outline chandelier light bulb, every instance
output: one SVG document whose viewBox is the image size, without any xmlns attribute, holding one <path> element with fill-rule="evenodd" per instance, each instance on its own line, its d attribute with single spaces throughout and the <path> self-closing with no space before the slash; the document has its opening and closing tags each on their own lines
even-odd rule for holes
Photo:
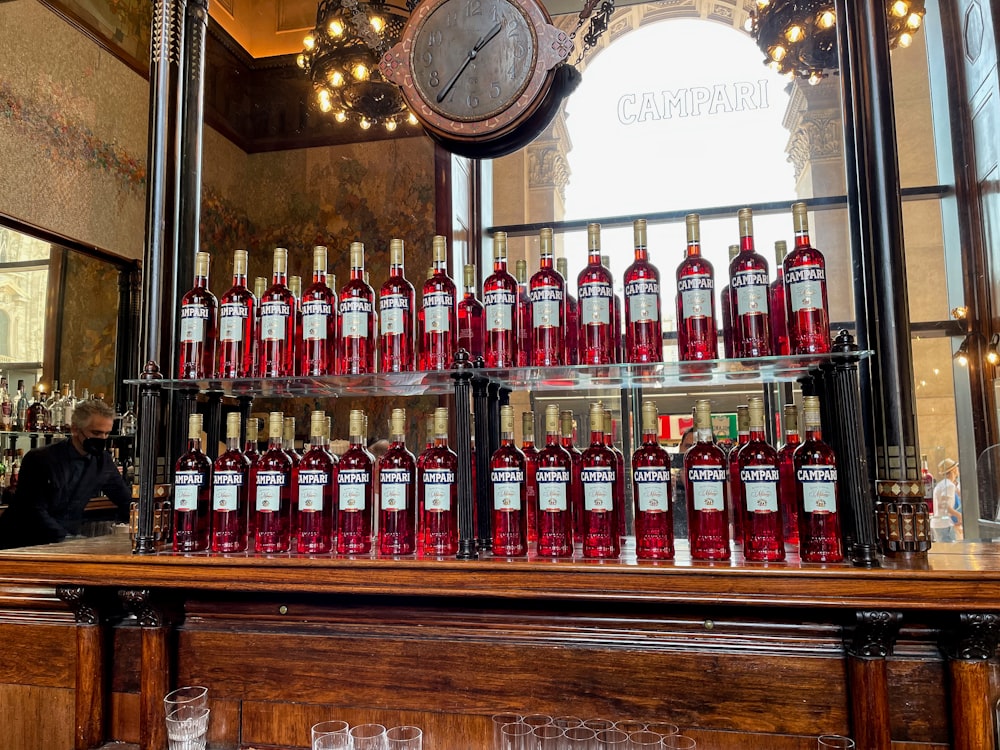
<svg viewBox="0 0 1000 750">
<path fill-rule="evenodd" d="M 909 12 L 909 3 L 904 0 L 896 0 L 891 7 L 891 13 L 897 17 L 902 18 L 906 17 Z"/>
<path fill-rule="evenodd" d="M 362 118 L 359 123 L 361 128 L 365 131 L 371 127 L 371 122 L 366 118 Z"/>
<path fill-rule="evenodd" d="M 305 69 L 306 65 L 306 59 L 304 53 L 299 53 L 296 58 L 296 62 L 297 66 L 301 69 Z"/>
<path fill-rule="evenodd" d="M 412 125 L 417 125 L 418 121 L 415 115 L 411 112 L 408 115 L 407 119 L 408 123 Z"/>
<path fill-rule="evenodd" d="M 332 110 L 332 105 L 331 101 L 327 98 L 320 97 L 319 107 L 322 112 L 327 113 Z"/>
<path fill-rule="evenodd" d="M 343 74 L 338 70 L 334 70 L 329 74 L 328 79 L 331 86 L 337 87 L 341 87 L 344 83 L 345 80 Z"/>
<path fill-rule="evenodd" d="M 340 37 L 344 32 L 344 23 L 339 19 L 332 19 L 328 25 L 328 32 L 331 37 L 336 38 Z"/>
<path fill-rule="evenodd" d="M 329 90 L 325 88 L 321 88 L 317 92 L 321 107 L 322 107 L 325 102 L 328 108 L 323 111 L 329 111 L 330 106 L 331 102 L 331 94 Z"/>
<path fill-rule="evenodd" d="M 370 20 L 370 24 L 372 28 L 377 34 L 381 34 L 384 29 L 386 24 L 384 19 L 379 16 L 372 16 Z"/>
<path fill-rule="evenodd" d="M 756 4 L 758 9 L 758 10 L 762 10 L 766 8 L 770 4 L 770 0 L 757 0 Z"/>
<path fill-rule="evenodd" d="M 908 16 L 906 23 L 907 27 L 915 31 L 919 29 L 922 23 L 922 16 L 918 13 L 913 13 Z"/>
<path fill-rule="evenodd" d="M 828 10 L 821 11 L 817 18 L 817 25 L 822 29 L 830 29 L 836 24 L 836 13 L 831 9 L 826 9 Z"/>
<path fill-rule="evenodd" d="M 969 353 L 968 338 L 966 338 L 960 346 L 953 356 L 954 361 L 961 367 L 967 367 L 969 363 Z"/>
<path fill-rule="evenodd" d="M 344 123 L 347 119 L 347 114 L 342 110 L 338 110 L 334 116 L 334 119 L 339 123 Z"/>
<path fill-rule="evenodd" d="M 393 132 L 397 127 L 397 122 L 392 119 L 385 121 L 385 129 L 389 132 Z"/>
<path fill-rule="evenodd" d="M 369 69 L 362 63 L 358 63 L 353 67 L 352 72 L 353 77 L 358 81 L 364 81 L 368 79 L 369 75 Z"/>
<path fill-rule="evenodd" d="M 800 25 L 794 24 L 786 29 L 785 34 L 786 39 L 793 44 L 801 41 L 804 36 L 804 30 Z"/>
<path fill-rule="evenodd" d="M 912 44 L 913 38 L 911 34 L 907 32 L 904 32 L 900 34 L 898 43 L 900 47 L 905 48 L 909 47 Z"/>
<path fill-rule="evenodd" d="M 776 62 L 780 62 L 786 57 L 787 51 L 785 47 L 781 45 L 777 45 L 771 48 L 770 53 L 771 58 Z"/>
<path fill-rule="evenodd" d="M 821 82 L 823 77 L 821 73 L 817 71 L 812 71 L 809 76 L 808 81 L 809 84 L 814 86 Z"/>
<path fill-rule="evenodd" d="M 312 51 L 315 46 L 315 37 L 311 33 L 304 36 L 303 43 L 307 51 Z"/>
</svg>

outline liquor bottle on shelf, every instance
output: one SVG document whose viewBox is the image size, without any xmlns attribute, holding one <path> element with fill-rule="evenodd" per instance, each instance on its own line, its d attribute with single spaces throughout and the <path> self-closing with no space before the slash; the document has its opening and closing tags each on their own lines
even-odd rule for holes
<svg viewBox="0 0 1000 750">
<path fill-rule="evenodd" d="M 214 461 L 212 483 L 211 548 L 213 552 L 229 553 L 244 551 L 247 546 L 247 524 L 251 463 L 240 449 L 241 416 L 239 412 L 231 412 L 227 415 L 226 450 Z"/>
<path fill-rule="evenodd" d="M 568 269 L 568 260 L 564 257 L 558 257 L 556 261 L 556 269 L 563 278 L 565 285 L 566 313 L 566 328 L 565 332 L 566 352 L 566 364 L 575 365 L 579 363 L 579 332 L 580 314 L 578 300 L 570 291 Z"/>
<path fill-rule="evenodd" d="M 28 432 L 42 432 L 48 430 L 48 412 L 43 399 L 44 393 L 37 382 L 33 387 L 33 398 L 32 402 L 28 407 L 25 421 L 24 430 Z"/>
<path fill-rule="evenodd" d="M 62 392 L 56 403 L 51 413 L 54 415 L 51 421 L 53 431 L 66 433 L 68 430 L 68 423 L 65 417 L 67 408 L 72 406 L 70 399 L 70 392 L 71 388 L 69 384 L 64 384 L 62 388 Z M 72 411 L 69 412 L 71 417 Z"/>
<path fill-rule="evenodd" d="M 61 424 L 61 414 L 57 412 L 58 405 L 62 395 L 59 388 L 59 381 L 53 380 L 52 390 L 48 397 L 44 399 L 43 404 L 46 413 L 45 428 L 47 432 L 58 432 Z"/>
<path fill-rule="evenodd" d="M 261 317 L 260 302 L 268 286 L 268 278 L 257 276 L 254 280 L 253 292 L 258 304 L 255 311 L 255 324 L 254 328 L 255 334 L 251 345 L 253 366 L 252 377 L 260 377 L 260 361 L 259 357 L 260 345 L 260 329 Z"/>
<path fill-rule="evenodd" d="M 334 486 L 335 465 L 326 448 L 326 416 L 324 411 L 313 411 L 310 420 L 310 448 L 302 457 L 295 472 L 297 488 L 297 501 L 294 531 L 297 553 L 324 554 L 331 551 L 334 531 L 336 527 L 334 520 L 336 510 Z"/>
<path fill-rule="evenodd" d="M 448 409 L 439 407 L 434 411 L 434 445 L 424 455 L 418 478 L 420 532 L 423 538 L 422 550 L 425 556 L 443 556 L 456 554 L 458 547 L 458 530 L 456 521 L 457 489 L 456 479 L 458 455 L 448 447 Z"/>
<path fill-rule="evenodd" d="M 254 295 L 259 301 L 267 289 L 268 285 L 268 278 L 259 276 L 254 278 Z M 259 318 L 259 306 L 258 308 L 258 320 Z"/>
<path fill-rule="evenodd" d="M 805 427 L 805 440 L 795 452 L 794 458 L 797 486 L 801 560 L 811 562 L 838 562 L 843 560 L 842 544 L 837 493 L 837 478 L 836 459 L 833 451 L 822 439 L 819 401 L 817 397 L 808 396 L 803 399 L 803 419 Z"/>
<path fill-rule="evenodd" d="M 926 454 L 921 454 L 921 478 L 924 490 L 923 495 L 929 514 L 933 515 L 934 510 L 933 505 L 933 491 L 935 483 L 933 476 L 929 468 L 928 458 Z"/>
<path fill-rule="evenodd" d="M 605 444 L 605 415 L 603 405 L 599 401 L 590 406 L 591 435 L 590 446 L 583 452 L 581 462 L 581 482 L 583 498 L 582 526 L 583 554 L 584 558 L 617 558 L 620 553 L 618 514 L 617 506 L 621 505 L 621 498 L 616 496 L 617 483 L 617 457 Z"/>
<path fill-rule="evenodd" d="M 234 252 L 232 285 L 220 299 L 220 309 L 218 363 L 217 373 L 220 378 L 236 378 L 251 377 L 253 373 L 253 346 L 256 334 L 258 299 L 247 287 L 248 254 L 246 250 L 238 250 Z"/>
<path fill-rule="evenodd" d="M 614 424 L 611 410 L 604 409 L 604 443 L 616 458 L 616 472 L 615 494 L 616 510 L 618 517 L 618 527 L 621 535 L 625 536 L 627 532 L 627 519 L 624 500 L 625 490 L 624 480 L 625 476 L 625 469 L 624 454 L 616 446 L 614 442 Z"/>
<path fill-rule="evenodd" d="M 417 473 L 415 457 L 405 446 L 406 414 L 403 408 L 392 409 L 390 420 L 390 448 L 378 459 L 376 472 L 379 480 L 380 496 L 378 535 L 378 554 L 383 555 L 409 555 L 415 551 L 416 478 Z"/>
<path fill-rule="evenodd" d="M 284 417 L 282 428 L 282 448 L 292 461 L 294 468 L 298 465 L 301 459 L 301 454 L 296 450 L 295 445 L 296 421 L 294 417 Z"/>
<path fill-rule="evenodd" d="M 276 248 L 274 252 L 272 284 L 260 297 L 260 322 L 258 330 L 258 365 L 260 378 L 295 376 L 294 342 L 297 336 L 297 326 L 296 301 L 292 292 L 287 285 L 287 248 Z"/>
<path fill-rule="evenodd" d="M 6 377 L 0 377 L 0 426 L 3 430 L 8 431 L 12 429 L 14 420 L 14 403 L 10 397 Z"/>
<path fill-rule="evenodd" d="M 514 443 L 514 409 L 507 404 L 500 407 L 500 445 L 491 458 L 490 465 L 492 492 L 492 552 L 494 556 L 503 557 L 524 556 L 527 552 L 527 510 L 526 457 Z"/>
<path fill-rule="evenodd" d="M 763 401 L 760 397 L 752 396 L 748 400 L 750 439 L 740 450 L 737 458 L 740 482 L 739 491 L 740 505 L 743 518 L 743 555 L 748 562 L 781 561 L 785 559 L 782 517 L 778 497 L 780 474 L 777 453 L 766 441 Z"/>
<path fill-rule="evenodd" d="M 177 459 L 174 477 L 174 502 L 173 525 L 174 530 L 173 551 L 178 552 L 194 552 L 208 549 L 209 543 L 212 475 L 212 463 L 202 451 L 201 439 L 202 427 L 202 415 L 196 413 L 189 415 L 187 451 Z"/>
<path fill-rule="evenodd" d="M 415 288 L 404 276 L 404 243 L 402 239 L 391 239 L 389 246 L 390 263 L 389 270 L 389 277 L 379 290 L 380 350 L 380 372 L 408 372 L 415 370 L 414 349 Z"/>
<path fill-rule="evenodd" d="M 570 490 L 573 467 L 570 455 L 560 443 L 560 415 L 558 406 L 549 404 L 545 409 L 546 445 L 539 453 L 536 474 L 536 495 L 538 500 L 537 553 L 543 557 L 571 557 L 573 553 L 573 510 L 570 501 Z"/>
<path fill-rule="evenodd" d="M 372 457 L 365 448 L 365 413 L 359 410 L 351 410 L 349 418 L 349 448 L 340 458 L 337 464 L 337 512 L 336 516 L 337 538 L 336 553 L 350 555 L 370 553 L 372 545 L 372 507 L 373 493 L 372 480 L 373 464 Z"/>
<path fill-rule="evenodd" d="M 301 345 L 299 353 L 299 374 L 305 376 L 322 376 L 336 374 L 337 355 L 337 295 L 328 283 L 328 248 L 317 244 L 313 249 L 313 266 L 312 283 L 302 294 L 299 307 L 301 312 Z M 335 285 L 335 277 L 329 280 Z"/>
<path fill-rule="evenodd" d="M 583 496 L 580 475 L 582 467 L 582 452 L 574 445 L 574 424 L 573 411 L 563 409 L 560 413 L 560 438 L 562 447 L 571 456 L 572 468 L 569 501 L 572 512 L 573 524 L 574 543 L 582 543 L 583 521 Z"/>
<path fill-rule="evenodd" d="M 303 285 L 301 276 L 291 275 L 288 280 L 288 287 L 292 294 L 295 310 L 295 335 L 293 343 L 293 366 L 295 369 L 295 375 L 300 374 L 298 369 L 300 364 L 302 345 L 302 325 L 303 321 L 301 303 Z"/>
<path fill-rule="evenodd" d="M 625 363 L 654 363 L 662 361 L 662 322 L 660 296 L 660 272 L 648 261 L 646 220 L 639 219 L 634 222 L 634 261 L 627 269 L 624 276 L 625 296 Z"/>
<path fill-rule="evenodd" d="M 519 366 L 520 320 L 518 303 L 519 287 L 517 282 L 507 269 L 507 233 L 499 231 L 493 234 L 493 272 L 484 282 L 483 291 L 485 310 L 485 365 L 490 368 Z"/>
<path fill-rule="evenodd" d="M 65 391 L 62 408 L 62 418 L 63 422 L 62 429 L 63 433 L 69 433 L 72 425 L 72 419 L 78 400 L 76 393 L 76 380 L 72 379 L 69 387 Z"/>
<path fill-rule="evenodd" d="M 456 287 L 454 282 L 448 275 L 446 237 L 438 235 L 433 238 L 432 254 L 433 260 L 433 275 L 424 283 L 422 301 L 423 320 L 419 334 L 420 344 L 421 371 L 450 370 L 455 349 L 457 321 Z"/>
<path fill-rule="evenodd" d="M 734 354 L 736 358 L 763 357 L 771 355 L 771 339 L 769 305 L 769 281 L 767 261 L 754 248 L 752 209 L 743 207 L 738 213 L 740 233 L 740 252 L 730 265 L 731 313 L 733 320 L 733 342 Z"/>
<path fill-rule="evenodd" d="M 260 454 L 258 450 L 259 420 L 256 418 L 248 418 L 246 425 L 246 441 L 243 452 L 251 465 L 256 461 Z"/>
<path fill-rule="evenodd" d="M 181 299 L 180 343 L 179 360 L 179 377 L 191 379 L 210 378 L 214 376 L 216 360 L 216 344 L 218 336 L 218 301 L 208 288 L 210 256 L 207 252 L 198 252 L 196 256 L 194 285 Z"/>
<path fill-rule="evenodd" d="M 829 352 L 831 347 L 830 327 L 825 270 L 825 260 L 821 252 L 810 244 L 807 207 L 805 203 L 794 203 L 792 209 L 795 237 L 795 247 L 784 260 L 786 311 L 790 354 L 819 354 Z"/>
<path fill-rule="evenodd" d="M 700 234 L 700 218 L 697 213 L 686 215 L 687 248 L 685 257 L 678 267 L 676 274 L 676 314 L 678 337 L 678 357 L 680 361 L 694 361 L 718 358 L 718 334 L 715 310 L 715 292 L 714 269 L 711 263 L 701 255 Z"/>
<path fill-rule="evenodd" d="M 611 364 L 617 362 L 615 302 L 613 279 L 609 270 L 602 264 L 600 241 L 600 224 L 591 222 L 588 226 L 588 263 L 578 276 L 577 283 L 579 298 L 579 308 L 578 347 L 580 364 L 589 365 Z"/>
<path fill-rule="evenodd" d="M 743 515 L 739 500 L 740 475 L 737 458 L 740 451 L 750 439 L 749 418 L 749 409 L 747 405 L 738 405 L 737 410 L 737 440 L 730 450 L 727 458 L 729 475 L 728 480 L 729 497 L 731 498 L 731 511 L 734 543 L 738 546 L 742 546 L 743 540 Z"/>
<path fill-rule="evenodd" d="M 350 246 L 350 278 L 339 293 L 339 316 L 338 373 L 353 375 L 374 373 L 376 365 L 376 316 L 373 290 L 365 280 L 364 259 L 364 245 L 360 242 L 352 242 Z"/>
<path fill-rule="evenodd" d="M 268 422 L 268 447 L 253 465 L 251 472 L 251 485 L 253 489 L 253 527 L 255 539 L 254 550 L 258 553 L 274 553 L 288 551 L 289 541 L 293 465 L 292 460 L 283 450 L 283 414 L 279 412 L 270 412 Z"/>
<path fill-rule="evenodd" d="M 14 407 L 14 429 L 19 430 L 24 430 L 27 414 L 27 410 L 30 403 L 27 397 L 23 379 L 19 379 L 18 381 Z"/>
<path fill-rule="evenodd" d="M 553 237 L 551 228 L 543 228 L 540 232 L 540 268 L 531 278 L 529 284 L 529 298 L 531 303 L 532 337 L 530 349 L 532 356 L 531 364 L 538 366 L 558 366 L 566 364 L 566 316 L 565 280 L 554 267 L 553 254 Z"/>
<path fill-rule="evenodd" d="M 631 461 L 636 545 L 636 554 L 639 559 L 674 559 L 674 537 L 671 468 L 671 460 L 667 451 L 660 446 L 658 437 L 659 429 L 657 408 L 652 401 L 644 401 L 641 408 L 642 444 L 634 453 Z"/>
<path fill-rule="evenodd" d="M 776 276 L 769 289 L 769 307 L 771 318 L 771 351 L 774 356 L 786 356 L 790 354 L 787 320 L 785 293 L 784 259 L 787 255 L 787 244 L 784 240 L 775 241 Z"/>
<path fill-rule="evenodd" d="M 533 339 L 532 307 L 527 285 L 527 261 L 522 259 L 515 262 L 515 275 L 518 286 L 517 319 L 517 339 L 518 343 L 517 352 L 517 367 L 527 367 L 533 363 L 532 351 Z"/>
<path fill-rule="evenodd" d="M 137 417 L 134 408 L 134 403 L 128 400 L 126 404 L 127 407 L 125 413 L 121 415 L 120 426 L 120 434 L 124 436 L 135 435 L 137 428 Z"/>
<path fill-rule="evenodd" d="M 614 294 L 614 317 L 615 357 L 615 362 L 624 362 L 623 322 L 623 304 L 621 295 L 616 292 Z M 601 263 L 614 278 L 611 272 L 611 264 L 609 255 L 601 255 Z"/>
<path fill-rule="evenodd" d="M 795 471 L 793 463 L 793 454 L 800 444 L 798 425 L 798 409 L 794 404 L 784 406 L 782 419 L 785 441 L 778 451 L 779 473 L 779 503 L 782 514 L 784 544 L 797 547 L 799 542 L 798 515 L 798 506 L 796 501 L 795 478 Z"/>
<path fill-rule="evenodd" d="M 688 507 L 688 517 L 691 558 L 697 560 L 728 560 L 731 556 L 729 533 L 729 505 L 726 488 L 726 458 L 722 451 L 714 442 L 713 437 L 710 400 L 697 400 L 695 407 L 695 417 L 696 443 L 684 454 L 683 477 Z"/>
<path fill-rule="evenodd" d="M 522 440 L 521 451 L 525 458 L 525 478 L 526 494 L 525 507 L 527 535 L 527 540 L 530 545 L 537 542 L 538 505 L 536 476 L 539 452 L 535 445 L 535 427 L 533 411 L 524 411 L 522 415 Z"/>
<path fill-rule="evenodd" d="M 457 307 L 457 319 L 458 323 L 457 344 L 459 348 L 465 348 L 473 362 L 484 357 L 485 306 L 475 297 L 476 281 L 476 270 L 474 265 L 465 265 L 463 271 L 463 296 Z"/>
</svg>

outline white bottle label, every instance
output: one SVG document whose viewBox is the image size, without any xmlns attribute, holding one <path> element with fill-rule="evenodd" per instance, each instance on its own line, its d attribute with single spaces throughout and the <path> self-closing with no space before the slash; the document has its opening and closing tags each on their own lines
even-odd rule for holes
<svg viewBox="0 0 1000 750">
<path fill-rule="evenodd" d="M 610 324 L 613 315 L 614 295 L 613 287 L 608 283 L 600 281 L 586 283 L 579 287 L 580 309 L 580 325 L 605 325 Z"/>
<path fill-rule="evenodd" d="M 215 473 L 213 479 L 213 509 L 217 511 L 233 511 L 238 510 L 238 497 L 239 489 L 243 483 L 243 476 L 241 472 L 233 471 L 221 471 Z"/>
<path fill-rule="evenodd" d="M 641 279 L 641 280 L 629 282 L 625 288 L 628 322 L 658 322 L 660 318 L 659 301 L 660 301 L 659 282 L 655 279 Z"/>
<path fill-rule="evenodd" d="M 737 305 L 736 315 L 757 314 L 769 314 L 769 285 L 767 271 L 750 271 L 739 271 L 731 280 L 731 288 L 736 291 Z"/>
<path fill-rule="evenodd" d="M 637 490 L 639 512 L 664 512 L 669 509 L 670 497 L 670 469 L 666 467 L 654 467 L 633 468 L 633 482 Z"/>
<path fill-rule="evenodd" d="M 402 335 L 405 331 L 405 317 L 409 307 L 409 300 L 405 294 L 393 294 L 380 297 L 379 303 L 380 317 L 380 335 Z"/>
<path fill-rule="evenodd" d="M 340 302 L 340 325 L 342 338 L 367 338 L 368 330 L 369 316 L 372 312 L 372 306 L 370 300 L 363 298 L 350 298 Z"/>
<path fill-rule="evenodd" d="M 609 512 L 613 510 L 614 502 L 615 469 L 608 467 L 589 467 L 581 470 L 581 481 L 584 492 L 584 507 L 585 511 L 602 512 Z"/>
<path fill-rule="evenodd" d="M 486 312 L 486 329 L 491 332 L 502 332 L 512 330 L 513 325 L 514 310 L 517 302 L 515 293 L 503 289 L 486 292 L 484 299 L 484 304 Z"/>
<path fill-rule="evenodd" d="M 300 470 L 298 474 L 298 511 L 322 511 L 324 507 L 323 498 L 324 491 L 330 480 L 330 476 L 322 470 Z"/>
<path fill-rule="evenodd" d="M 450 293 L 438 291 L 423 295 L 423 302 L 425 329 L 427 333 L 447 333 L 450 329 L 450 323 L 451 313 L 454 308 L 454 298 Z"/>
<path fill-rule="evenodd" d="M 256 481 L 256 496 L 255 509 L 259 512 L 280 512 L 281 489 L 285 486 L 285 477 L 282 472 L 268 471 L 262 471 L 257 474 Z"/>
<path fill-rule="evenodd" d="M 368 471 L 362 470 L 342 470 L 337 473 L 338 495 L 338 506 L 341 511 L 363 511 L 367 507 L 366 494 L 370 487 L 370 475 Z"/>
<path fill-rule="evenodd" d="M 688 479 L 691 488 L 694 510 L 699 511 L 714 511 L 721 512 L 725 510 L 724 495 L 726 476 L 726 470 L 722 467 L 707 465 L 692 465 L 688 471 Z"/>
<path fill-rule="evenodd" d="M 196 511 L 198 507 L 198 493 L 205 480 L 201 472 L 195 471 L 180 471 L 175 473 L 174 504 L 175 510 L 182 511 Z"/>
<path fill-rule="evenodd" d="M 678 283 L 678 291 L 681 296 L 682 304 L 682 314 L 684 319 L 701 319 L 709 317 L 712 311 L 712 304 L 714 292 L 714 281 L 711 275 L 707 273 L 700 273 L 683 277 Z"/>
<path fill-rule="evenodd" d="M 740 470 L 740 478 L 744 486 L 746 508 L 748 512 L 778 512 L 778 493 L 779 471 L 777 467 L 769 466 L 748 466 Z"/>
<path fill-rule="evenodd" d="M 522 509 L 521 502 L 521 491 L 524 481 L 524 472 L 519 469 L 504 468 L 506 469 L 493 469 L 490 474 L 493 487 L 494 509 L 500 511 L 518 511 Z"/>
<path fill-rule="evenodd" d="M 291 311 L 290 305 L 282 302 L 264 302 L 261 307 L 260 335 L 262 341 L 283 341 L 286 337 L 286 320 Z"/>
<path fill-rule="evenodd" d="M 837 471 L 835 467 L 824 465 L 805 465 L 798 469 L 796 477 L 802 487 L 804 511 L 808 513 L 832 513 L 837 512 Z"/>
<path fill-rule="evenodd" d="M 455 480 L 454 472 L 447 469 L 429 469 L 424 471 L 423 477 L 424 491 L 424 510 L 431 512 L 441 512 L 451 510 L 451 490 Z"/>
<path fill-rule="evenodd" d="M 567 510 L 567 490 L 570 480 L 570 474 L 568 470 L 556 467 L 539 467 L 536 472 L 536 480 L 538 488 L 538 500 L 540 510 L 544 512 L 558 512 Z"/>
<path fill-rule="evenodd" d="M 302 335 L 304 341 L 325 341 L 328 337 L 328 323 L 333 313 L 332 306 L 329 302 L 315 301 L 307 301 L 302 304 Z"/>
<path fill-rule="evenodd" d="M 785 282 L 788 292 L 792 312 L 807 311 L 822 309 L 823 301 L 823 290 L 826 282 L 824 266 L 818 264 L 812 264 L 793 268 L 786 273 Z"/>
<path fill-rule="evenodd" d="M 201 304 L 182 305 L 180 331 L 181 341 L 185 343 L 202 343 L 205 339 L 205 331 L 210 313 L 209 308 Z"/>
<path fill-rule="evenodd" d="M 382 510 L 395 511 L 405 510 L 407 506 L 408 492 L 412 482 L 411 472 L 407 469 L 396 469 L 383 469 L 380 473 L 380 506 Z"/>
<path fill-rule="evenodd" d="M 226 303 L 221 306 L 220 321 L 220 340 L 224 342 L 239 342 L 243 341 L 243 337 L 247 315 L 247 309 L 243 304 L 237 303 Z"/>
</svg>

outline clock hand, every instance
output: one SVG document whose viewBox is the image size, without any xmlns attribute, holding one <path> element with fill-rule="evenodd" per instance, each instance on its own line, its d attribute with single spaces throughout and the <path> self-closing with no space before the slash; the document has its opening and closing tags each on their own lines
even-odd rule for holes
<svg viewBox="0 0 1000 750">
<path fill-rule="evenodd" d="M 457 82 L 467 67 L 486 44 L 490 41 L 500 32 L 502 27 L 500 22 L 496 22 L 483 36 L 482 35 L 469 51 L 464 61 L 438 94 L 435 100 L 439 103 L 442 102 Z"/>
</svg>

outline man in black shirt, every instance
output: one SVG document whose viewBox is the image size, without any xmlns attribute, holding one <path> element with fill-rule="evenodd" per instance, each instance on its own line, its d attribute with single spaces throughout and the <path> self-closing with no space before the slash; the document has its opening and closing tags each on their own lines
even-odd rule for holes
<svg viewBox="0 0 1000 750">
<path fill-rule="evenodd" d="M 101 400 L 80 401 L 73 412 L 70 438 L 28 452 L 23 458 L 16 491 L 9 507 L 0 517 L 0 549 L 53 543 L 80 532 L 84 509 L 91 498 L 103 493 L 118 506 L 118 521 L 127 521 L 131 495 L 105 446 L 113 425 L 114 411 Z"/>
</svg>

